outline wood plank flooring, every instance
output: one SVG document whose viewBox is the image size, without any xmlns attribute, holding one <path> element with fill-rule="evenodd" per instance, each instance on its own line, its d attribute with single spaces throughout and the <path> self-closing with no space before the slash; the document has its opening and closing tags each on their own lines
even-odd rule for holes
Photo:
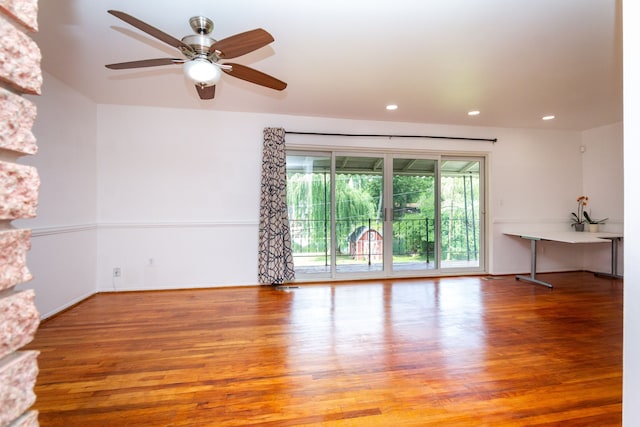
<svg viewBox="0 0 640 427">
<path fill-rule="evenodd" d="M 280 291 L 262 287 L 100 294 L 43 323 L 29 348 L 40 350 L 36 409 L 40 410 L 40 426 L 526 426 L 621 426 L 623 282 L 580 272 L 538 275 L 554 284 L 554 289 L 517 281 L 511 276 L 492 279 L 473 277 L 391 280 L 368 282 L 300 285 L 298 289 Z"/>
</svg>

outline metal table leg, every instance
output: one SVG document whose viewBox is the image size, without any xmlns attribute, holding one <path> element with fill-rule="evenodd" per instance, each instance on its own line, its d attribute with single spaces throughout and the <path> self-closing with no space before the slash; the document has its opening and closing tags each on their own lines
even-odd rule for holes
<svg viewBox="0 0 640 427">
<path fill-rule="evenodd" d="M 617 274 L 618 256 L 618 242 L 622 239 L 619 237 L 601 237 L 605 239 L 611 240 L 611 273 L 601 273 L 597 272 L 593 274 L 598 277 L 615 278 L 620 279 L 623 277 Z"/>
<path fill-rule="evenodd" d="M 541 239 L 531 238 L 520 236 L 523 238 L 528 238 L 531 243 L 531 271 L 529 276 L 525 276 L 519 275 L 516 276 L 516 280 L 521 280 L 530 282 L 551 288 L 554 287 L 549 283 L 536 279 L 536 267 L 537 241 Z"/>
</svg>

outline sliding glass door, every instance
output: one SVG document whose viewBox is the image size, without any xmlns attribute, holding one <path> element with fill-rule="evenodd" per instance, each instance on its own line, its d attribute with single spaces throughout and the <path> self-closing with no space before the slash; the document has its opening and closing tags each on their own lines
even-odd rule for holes
<svg viewBox="0 0 640 427">
<path fill-rule="evenodd" d="M 482 221 L 484 210 L 481 196 L 483 189 L 481 177 L 483 173 L 482 163 L 480 159 L 469 159 L 448 157 L 441 160 L 441 200 L 440 204 L 441 242 L 441 269 L 456 269 L 477 268 L 481 266 L 483 244 L 481 239 L 484 221 Z"/>
<path fill-rule="evenodd" d="M 322 277 L 331 277 L 333 260 L 332 255 L 332 206 L 331 181 L 332 177 L 331 162 L 331 153 L 298 153 L 287 155 L 287 201 L 294 265 L 296 276 L 315 275 Z"/>
<path fill-rule="evenodd" d="M 384 158 L 379 156 L 339 155 L 328 153 L 298 153 L 287 154 L 287 202 L 296 275 L 317 275 L 321 277 L 333 277 L 339 275 L 378 273 L 384 270 L 383 188 Z"/>
<path fill-rule="evenodd" d="M 357 273 L 380 272 L 384 270 L 383 186 L 384 158 L 379 156 L 347 155 L 335 155 L 335 227 L 336 249 L 336 273 Z"/>
<path fill-rule="evenodd" d="M 288 151 L 287 160 L 287 200 L 296 274 L 297 278 L 353 278 L 432 275 L 442 271 L 480 271 L 484 270 L 483 249 L 483 159 L 442 156 L 420 157 L 415 155 L 362 153 Z"/>
<path fill-rule="evenodd" d="M 392 194 L 392 225 L 393 247 L 392 267 L 394 272 L 432 270 L 437 268 L 436 203 L 437 181 L 437 160 L 402 156 L 393 158 Z"/>
</svg>

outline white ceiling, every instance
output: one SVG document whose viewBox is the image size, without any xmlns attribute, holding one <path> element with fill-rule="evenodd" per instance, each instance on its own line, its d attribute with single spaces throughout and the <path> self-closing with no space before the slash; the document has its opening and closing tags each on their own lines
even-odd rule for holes
<svg viewBox="0 0 640 427">
<path fill-rule="evenodd" d="M 43 69 L 98 103 L 259 112 L 313 116 L 448 124 L 581 130 L 622 121 L 622 40 L 620 0 L 192 0 L 45 0 L 39 2 L 39 32 L 35 37 L 43 53 Z M 276 38 L 269 46 L 232 60 L 257 69 L 287 82 L 289 86 L 281 93 L 224 75 L 213 101 L 200 101 L 192 84 L 185 80 L 180 65 L 131 70 L 107 70 L 104 64 L 162 57 L 181 57 L 181 53 L 107 13 L 108 8 L 123 11 L 179 39 L 192 33 L 188 21 L 191 16 L 204 15 L 214 20 L 213 38 L 220 39 L 261 26 Z M 400 109 L 390 112 L 383 108 L 390 103 L 398 104 Z M 543 122 L 541 117 L 553 113 L 557 119 Z M 481 110 L 479 116 L 469 117 L 468 110 Z"/>
</svg>

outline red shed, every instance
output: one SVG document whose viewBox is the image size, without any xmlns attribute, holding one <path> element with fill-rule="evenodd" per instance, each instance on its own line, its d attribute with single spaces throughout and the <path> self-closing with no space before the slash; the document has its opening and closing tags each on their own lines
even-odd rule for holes
<svg viewBox="0 0 640 427">
<path fill-rule="evenodd" d="M 356 261 L 365 261 L 369 260 L 378 262 L 382 261 L 383 245 L 383 238 L 381 233 L 376 230 L 363 225 L 355 229 L 349 236 L 349 253 Z"/>
</svg>

